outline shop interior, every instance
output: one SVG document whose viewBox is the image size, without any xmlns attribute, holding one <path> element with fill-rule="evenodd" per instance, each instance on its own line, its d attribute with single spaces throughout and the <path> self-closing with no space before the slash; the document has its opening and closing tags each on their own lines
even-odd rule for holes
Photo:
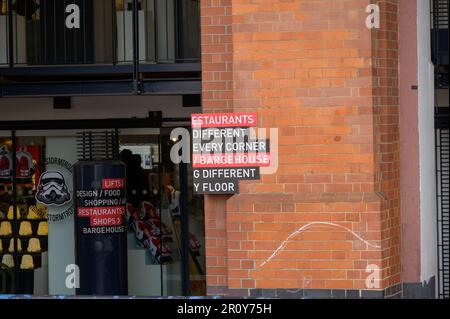
<svg viewBox="0 0 450 319">
<path fill-rule="evenodd" d="M 119 140 L 119 159 L 126 165 L 126 183 L 127 205 L 125 220 L 127 226 L 128 264 L 128 295 L 140 296 L 189 295 L 204 295 L 206 291 L 205 277 L 204 226 L 203 197 L 192 193 L 190 164 L 173 164 L 170 158 L 170 148 L 178 141 L 170 139 L 170 128 L 117 129 Z M 75 288 L 67 286 L 68 266 L 75 262 L 73 203 L 48 206 L 39 201 L 41 190 L 40 178 L 48 172 L 59 171 L 58 181 L 61 191 L 71 193 L 74 188 L 70 170 L 51 160 L 57 158 L 71 164 L 78 160 L 76 135 L 81 130 L 48 130 L 44 131 L 0 131 L 0 262 L 3 268 L 8 270 L 12 277 L 4 282 L 1 293 L 30 294 L 34 295 L 75 294 Z"/>
</svg>

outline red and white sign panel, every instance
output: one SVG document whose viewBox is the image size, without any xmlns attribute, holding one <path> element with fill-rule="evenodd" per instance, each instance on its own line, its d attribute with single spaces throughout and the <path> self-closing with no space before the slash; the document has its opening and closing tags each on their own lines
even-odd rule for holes
<svg viewBox="0 0 450 319">
<path fill-rule="evenodd" d="M 272 161 L 270 153 L 235 153 L 233 154 L 193 154 L 193 168 L 201 168 L 224 167 L 266 167 L 270 166 Z"/>
<path fill-rule="evenodd" d="M 102 179 L 102 189 L 118 189 L 125 188 L 125 178 L 113 178 L 109 179 Z"/>
<path fill-rule="evenodd" d="M 191 114 L 191 128 L 209 128 L 232 127 L 256 127 L 258 124 L 258 118 L 257 113 L 219 113 L 215 114 L 214 113 L 210 114 Z"/>
<path fill-rule="evenodd" d="M 117 215 L 108 217 L 104 216 L 96 217 L 91 216 L 90 219 L 90 224 L 92 227 L 109 226 L 118 226 L 122 225 L 122 220 L 121 216 Z"/>
<path fill-rule="evenodd" d="M 125 210 L 126 212 L 125 206 L 105 206 L 103 207 L 80 207 L 77 209 L 77 213 L 79 217 L 105 216 L 108 216 L 125 215 Z"/>
<path fill-rule="evenodd" d="M 109 206 L 105 207 L 80 207 L 76 210 L 79 217 L 90 217 L 90 226 L 94 227 L 107 226 L 115 226 L 122 225 L 122 218 L 125 214 L 126 211 L 125 206 Z"/>
</svg>

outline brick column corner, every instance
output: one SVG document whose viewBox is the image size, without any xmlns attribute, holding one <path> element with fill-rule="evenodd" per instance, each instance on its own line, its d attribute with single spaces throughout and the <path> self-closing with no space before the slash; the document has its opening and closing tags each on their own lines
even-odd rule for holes
<svg viewBox="0 0 450 319">
<path fill-rule="evenodd" d="M 278 128 L 279 150 L 279 167 L 275 174 L 262 176 L 261 180 L 241 182 L 241 194 L 232 196 L 205 196 L 207 278 L 208 294 L 295 297 L 309 296 L 328 297 L 387 297 L 401 295 L 399 183 L 398 88 L 397 17 L 398 5 L 396 0 L 378 0 L 381 12 L 381 29 L 368 29 L 365 24 L 369 0 L 342 1 L 308 0 L 277 0 L 271 1 L 233 0 L 201 0 L 203 103 L 203 112 L 257 111 L 261 128 Z"/>
</svg>

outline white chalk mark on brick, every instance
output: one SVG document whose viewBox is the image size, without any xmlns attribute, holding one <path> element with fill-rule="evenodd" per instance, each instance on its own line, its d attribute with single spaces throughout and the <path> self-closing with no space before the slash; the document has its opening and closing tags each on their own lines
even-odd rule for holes
<svg viewBox="0 0 450 319">
<path fill-rule="evenodd" d="M 343 229 L 349 232 L 353 235 L 359 240 L 371 247 L 379 249 L 381 246 L 370 242 L 366 240 L 356 233 L 350 229 L 346 227 L 341 225 L 328 222 L 312 222 L 302 226 L 296 231 L 289 235 L 274 252 L 271 256 L 262 263 L 259 267 L 263 267 L 266 264 L 282 251 L 289 242 L 295 237 L 309 228 L 318 225 L 335 227 Z"/>
</svg>

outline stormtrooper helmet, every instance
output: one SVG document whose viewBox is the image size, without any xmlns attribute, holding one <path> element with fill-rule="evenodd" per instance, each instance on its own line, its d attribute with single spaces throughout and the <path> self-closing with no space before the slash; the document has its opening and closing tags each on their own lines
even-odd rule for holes
<svg viewBox="0 0 450 319">
<path fill-rule="evenodd" d="M 37 201 L 47 205 L 55 205 L 57 206 L 62 205 L 70 200 L 71 197 L 66 184 L 63 176 L 61 173 L 54 171 L 47 171 L 42 174 L 39 180 L 38 191 L 37 189 L 36 197 Z"/>
</svg>

